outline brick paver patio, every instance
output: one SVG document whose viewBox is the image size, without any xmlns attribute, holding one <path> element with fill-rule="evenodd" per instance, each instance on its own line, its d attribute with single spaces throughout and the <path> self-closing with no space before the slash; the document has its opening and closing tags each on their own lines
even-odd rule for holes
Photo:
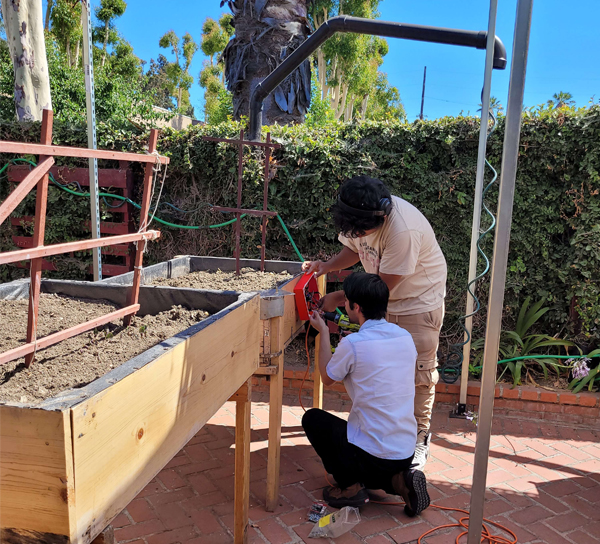
<svg viewBox="0 0 600 544">
<path fill-rule="evenodd" d="M 494 423 L 488 478 L 489 489 L 485 516 L 515 531 L 519 544 L 585 544 L 600 543 L 600 430 L 525 419 L 496 417 Z M 227 403 L 210 421 L 114 521 L 116 540 L 124 544 L 224 544 L 232 542 L 233 519 L 234 403 Z M 303 413 L 296 398 L 285 400 L 283 416 L 280 505 L 275 513 L 264 511 L 268 415 L 268 403 L 252 403 L 252 470 L 249 542 L 277 544 L 326 541 L 307 538 L 313 524 L 307 521 L 307 510 L 313 501 L 321 499 L 321 488 L 326 484 L 322 464 L 305 437 L 300 422 Z M 434 415 L 431 457 L 426 468 L 432 502 L 437 505 L 468 509 L 475 439 L 474 427 L 471 422 L 449 418 L 447 409 L 440 405 Z M 336 543 L 402 544 L 415 543 L 421 534 L 436 526 L 455 522 L 462 514 L 430 508 L 417 518 L 406 518 L 401 507 L 371 503 L 361 509 L 362 520 L 352 532 L 336 539 Z M 445 529 L 423 540 L 427 544 L 453 544 L 459 529 Z M 349 408 L 340 401 L 326 401 L 325 407 L 345 417 Z"/>
</svg>

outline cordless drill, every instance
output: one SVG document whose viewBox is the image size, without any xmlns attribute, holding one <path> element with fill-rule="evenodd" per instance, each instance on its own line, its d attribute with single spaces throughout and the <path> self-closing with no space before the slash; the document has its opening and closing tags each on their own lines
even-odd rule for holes
<svg viewBox="0 0 600 544">
<path fill-rule="evenodd" d="M 351 332 L 355 332 L 359 331 L 360 327 L 359 323 L 351 323 L 347 315 L 341 315 L 335 312 L 324 312 L 323 316 L 326 320 L 331 321 L 337 325 L 341 330 Z"/>
</svg>

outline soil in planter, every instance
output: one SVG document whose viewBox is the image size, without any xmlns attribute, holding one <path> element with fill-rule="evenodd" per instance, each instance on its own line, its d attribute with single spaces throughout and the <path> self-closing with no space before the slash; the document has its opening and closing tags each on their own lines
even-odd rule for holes
<svg viewBox="0 0 600 544">
<path fill-rule="evenodd" d="M 261 272 L 251 268 L 242 268 L 240 276 L 236 276 L 235 272 L 217 270 L 215 271 L 198 271 L 174 278 L 154 278 L 150 280 L 149 285 L 169 286 L 173 287 L 230 291 L 243 292 L 260 291 L 274 288 L 294 277 L 286 271 L 280 273 L 268 272 Z"/>
<path fill-rule="evenodd" d="M 179 306 L 153 316 L 135 317 L 130 327 L 124 328 L 121 319 L 64 341 L 58 344 L 37 352 L 34 363 L 27 369 L 22 358 L 0 366 L 0 402 L 12 401 L 36 404 L 65 390 L 86 385 L 137 355 L 208 317 L 208 313 L 200 310 L 188 310 Z M 116 310 L 117 306 L 107 301 L 94 301 L 47 294 L 41 294 L 38 321 L 38 338 L 76 325 Z M 27 321 L 28 299 L 15 300 L 0 300 L 0 353 L 25 343 Z"/>
</svg>

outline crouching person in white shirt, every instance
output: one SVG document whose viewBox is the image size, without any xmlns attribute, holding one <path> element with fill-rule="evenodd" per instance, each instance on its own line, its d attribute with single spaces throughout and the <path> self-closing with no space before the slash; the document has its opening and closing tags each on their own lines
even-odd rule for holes
<svg viewBox="0 0 600 544">
<path fill-rule="evenodd" d="M 311 317 L 311 324 L 321 333 L 321 346 L 319 354 L 319 368 L 324 385 L 329 385 L 337 381 L 343 382 L 353 404 L 347 422 L 321 409 L 310 409 L 303 415 L 302 424 L 307 437 L 322 460 L 327 472 L 334 476 L 337 486 L 324 488 L 323 498 L 331 507 L 358 506 L 368 501 L 367 489 L 382 489 L 391 494 L 401 495 L 406 502 L 405 513 L 411 517 L 417 515 L 430 505 L 424 472 L 410 468 L 414 456 L 417 430 L 414 408 L 415 387 L 414 374 L 417 352 L 411 336 L 407 331 L 385 320 L 389 296 L 388 286 L 377 274 L 355 273 L 344 280 L 345 307 L 351 321 L 360 323 L 360 330 L 343 338 L 332 356 L 328 327 L 324 320 L 315 311 Z"/>
</svg>

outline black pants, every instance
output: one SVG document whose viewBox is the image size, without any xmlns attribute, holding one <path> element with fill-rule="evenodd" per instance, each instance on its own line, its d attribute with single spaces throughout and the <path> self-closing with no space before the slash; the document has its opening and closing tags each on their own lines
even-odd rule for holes
<svg viewBox="0 0 600 544">
<path fill-rule="evenodd" d="M 344 489 L 356 483 L 360 483 L 369 489 L 382 489 L 390 494 L 395 494 L 391 482 L 394 475 L 409 468 L 414 456 L 401 460 L 389 460 L 376 457 L 347 441 L 347 422 L 340 418 L 320 409 L 314 408 L 306 411 L 302 419 L 302 424 L 307 437 L 321 459 L 327 472 L 333 475 L 339 487 Z"/>
</svg>

